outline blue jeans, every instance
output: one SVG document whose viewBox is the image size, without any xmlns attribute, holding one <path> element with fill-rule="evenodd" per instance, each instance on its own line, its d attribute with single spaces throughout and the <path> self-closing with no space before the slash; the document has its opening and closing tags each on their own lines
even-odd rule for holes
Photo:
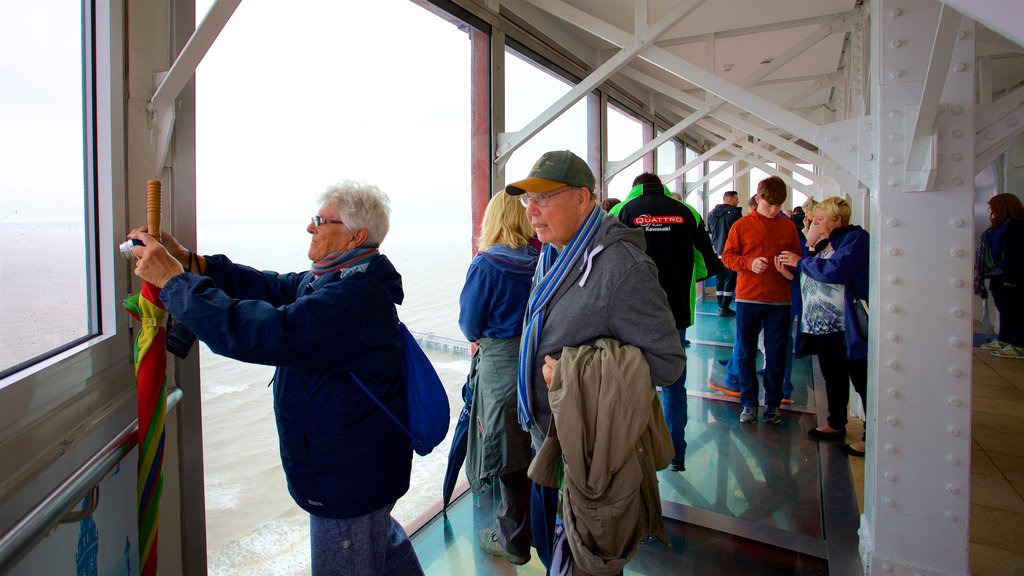
<svg viewBox="0 0 1024 576">
<path fill-rule="evenodd" d="M 791 380 L 792 366 L 794 355 L 794 338 L 791 330 L 787 345 L 786 352 L 785 373 L 782 388 L 782 397 L 788 399 L 792 397 L 793 387 Z M 740 391 L 739 376 L 739 371 L 736 360 L 737 340 L 734 343 L 733 352 L 726 365 L 726 372 L 724 380 L 724 386 L 735 391 Z"/>
<path fill-rule="evenodd" d="M 312 576 L 357 575 L 400 575 L 421 576 L 423 572 L 412 545 L 404 530 L 390 515 L 393 504 L 360 517 L 341 519 L 310 515 Z"/>
<path fill-rule="evenodd" d="M 781 405 L 782 395 L 782 385 L 785 375 L 786 353 L 792 325 L 792 317 L 789 305 L 778 305 L 736 302 L 736 339 L 733 356 L 737 365 L 741 405 L 745 407 L 756 407 L 758 403 L 758 383 L 755 364 L 758 334 L 764 330 L 766 364 L 764 377 L 765 399 L 765 407 L 776 408 Z"/>
<path fill-rule="evenodd" d="M 683 372 L 674 384 L 661 388 L 660 397 L 664 413 L 674 447 L 674 456 L 673 460 L 681 462 L 685 461 L 686 444 L 684 431 L 687 423 L 687 394 L 685 385 L 687 374 L 687 370 L 684 364 Z M 681 345 L 686 337 L 686 328 L 678 330 Z"/>
</svg>

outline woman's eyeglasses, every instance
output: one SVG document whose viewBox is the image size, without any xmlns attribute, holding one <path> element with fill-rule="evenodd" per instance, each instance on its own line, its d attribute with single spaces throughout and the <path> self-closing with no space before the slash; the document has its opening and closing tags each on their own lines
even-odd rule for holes
<svg viewBox="0 0 1024 576">
<path fill-rule="evenodd" d="M 566 187 L 562 189 L 554 192 L 544 194 L 530 195 L 525 193 L 520 195 L 519 200 L 524 207 L 528 207 L 531 200 L 538 208 L 546 208 L 551 198 L 566 191 L 574 189 L 573 187 Z"/>
<path fill-rule="evenodd" d="M 344 224 L 344 222 L 340 220 L 335 220 L 322 217 L 318 215 L 314 215 L 316 216 L 311 217 L 311 221 L 315 228 L 318 228 L 325 224 Z"/>
</svg>

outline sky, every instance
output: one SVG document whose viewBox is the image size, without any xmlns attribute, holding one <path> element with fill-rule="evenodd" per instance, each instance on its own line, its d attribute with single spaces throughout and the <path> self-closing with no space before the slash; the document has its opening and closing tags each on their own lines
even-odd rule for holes
<svg viewBox="0 0 1024 576">
<path fill-rule="evenodd" d="M 81 12 L 76 2 L 73 10 L 60 9 L 67 3 L 0 0 L 0 97 L 0 222 L 82 221 L 84 209 L 82 110 Z"/>
</svg>

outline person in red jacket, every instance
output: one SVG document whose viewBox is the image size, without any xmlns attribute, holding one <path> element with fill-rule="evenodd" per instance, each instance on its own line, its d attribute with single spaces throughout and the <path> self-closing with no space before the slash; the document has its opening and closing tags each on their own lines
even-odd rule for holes
<svg viewBox="0 0 1024 576">
<path fill-rule="evenodd" d="M 737 273 L 736 296 L 736 340 L 734 352 L 739 372 L 740 401 L 743 408 L 739 422 L 752 423 L 757 421 L 759 392 L 755 364 L 758 334 L 763 328 L 764 334 L 766 367 L 764 376 L 765 402 L 764 422 L 775 424 L 781 422 L 782 387 L 790 329 L 791 288 L 789 282 L 775 269 L 774 262 L 783 251 L 799 252 L 800 246 L 797 230 L 788 218 L 777 218 L 787 197 L 786 185 L 780 178 L 773 176 L 759 182 L 757 190 L 757 208 L 736 222 L 731 229 L 721 258 L 722 262 Z"/>
</svg>

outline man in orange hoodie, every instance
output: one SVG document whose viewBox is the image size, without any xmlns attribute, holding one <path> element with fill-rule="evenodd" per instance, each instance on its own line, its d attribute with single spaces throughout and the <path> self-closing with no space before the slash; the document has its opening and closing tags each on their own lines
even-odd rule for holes
<svg viewBox="0 0 1024 576">
<path fill-rule="evenodd" d="M 733 225 L 721 257 L 722 262 L 738 274 L 735 294 L 736 310 L 736 342 L 734 352 L 739 371 L 740 399 L 743 408 L 739 422 L 756 423 L 758 413 L 758 383 L 755 366 L 758 334 L 764 329 L 766 365 L 764 377 L 765 399 L 764 423 L 778 424 L 781 420 L 782 388 L 790 327 L 791 288 L 789 282 L 775 269 L 774 260 L 784 251 L 799 253 L 800 245 L 796 228 L 788 218 L 777 218 L 787 197 L 786 185 L 782 179 L 773 176 L 758 182 L 756 208 Z"/>
</svg>

